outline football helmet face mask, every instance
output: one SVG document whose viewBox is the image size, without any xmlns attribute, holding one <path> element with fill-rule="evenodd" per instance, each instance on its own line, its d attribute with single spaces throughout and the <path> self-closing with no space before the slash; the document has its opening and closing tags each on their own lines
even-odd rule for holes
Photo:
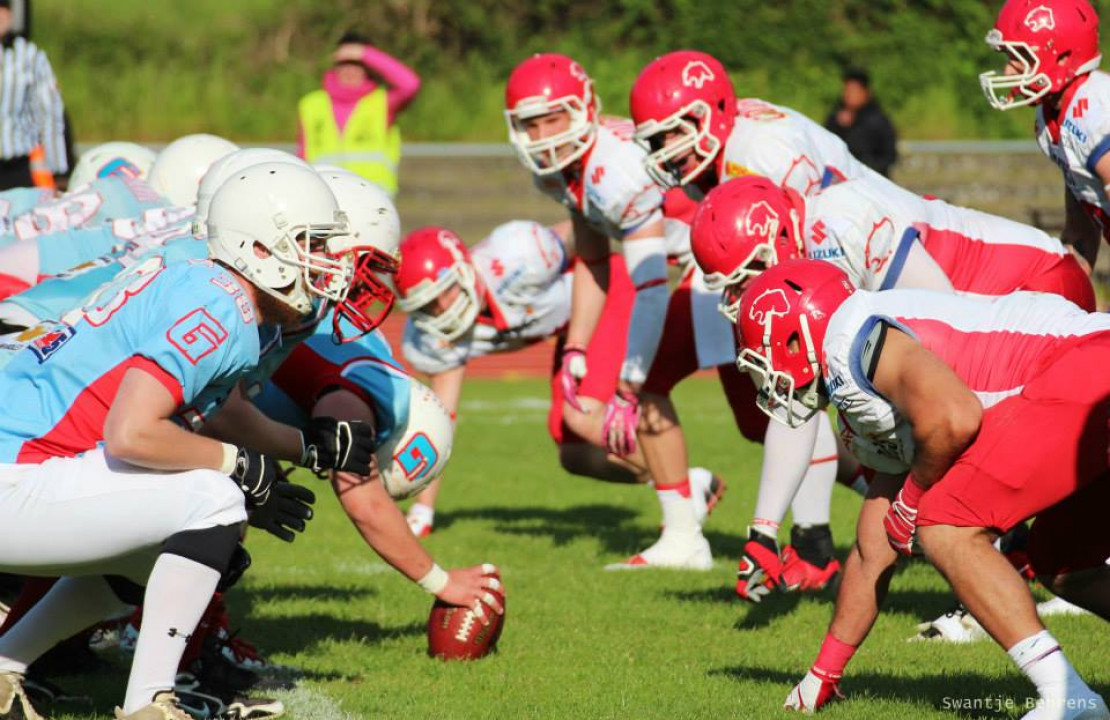
<svg viewBox="0 0 1110 720">
<path fill-rule="evenodd" d="M 194 237 L 203 238 L 207 232 L 207 220 L 213 196 L 218 188 L 232 175 L 250 166 L 267 162 L 286 163 L 303 167 L 309 167 L 305 161 L 289 153 L 270 148 L 245 148 L 228 154 L 213 163 L 204 174 L 198 187 L 193 228 Z"/>
<path fill-rule="evenodd" d="M 394 431 L 375 452 L 376 461 L 385 488 L 393 499 L 402 499 L 414 496 L 442 474 L 452 452 L 454 426 L 449 413 L 432 390 L 414 379 L 410 385 L 409 413 L 405 426 Z"/>
<path fill-rule="evenodd" d="M 92 148 L 81 155 L 70 177 L 70 188 L 76 188 L 88 184 L 98 179 L 113 176 L 122 176 L 140 179 L 146 179 L 156 159 L 156 153 L 148 148 L 129 142 L 108 142 Z"/>
<path fill-rule="evenodd" d="M 482 308 L 482 285 L 467 250 L 459 237 L 451 231 L 441 227 L 425 227 L 410 233 L 401 244 L 401 264 L 396 277 L 398 304 L 412 319 L 417 328 L 443 340 L 453 342 L 469 331 L 473 326 Z M 439 298 L 450 291 L 456 295 L 445 308 L 439 307 Z"/>
<path fill-rule="evenodd" d="M 790 260 L 769 269 L 753 280 L 743 294 L 736 329 L 739 352 L 737 363 L 739 369 L 750 374 L 757 387 L 757 404 L 771 419 L 793 428 L 800 427 L 828 404 L 819 389 L 824 367 L 823 345 L 830 317 L 855 290 L 844 272 L 829 263 L 810 260 Z"/>
<path fill-rule="evenodd" d="M 594 91 L 592 82 L 580 65 L 569 57 L 557 54 L 538 54 L 520 63 L 510 76 L 506 86 L 504 111 L 510 140 L 516 150 L 521 163 L 533 173 L 542 176 L 559 172 L 581 159 L 595 143 L 601 105 Z M 568 121 L 566 129 L 533 139 L 528 130 L 529 122 L 556 113 L 565 113 Z"/>
<path fill-rule="evenodd" d="M 160 152 L 151 169 L 148 180 L 151 187 L 165 197 L 175 206 L 186 207 L 196 205 L 200 182 L 213 163 L 240 148 L 233 143 L 216 135 L 196 134 L 182 137 L 170 143 Z"/>
<path fill-rule="evenodd" d="M 319 311 L 319 299 L 337 303 L 344 299 L 353 273 L 351 256 L 340 252 L 350 233 L 347 219 L 327 185 L 313 170 L 286 163 L 263 163 L 245 168 L 227 179 L 213 196 L 208 219 L 208 243 L 210 256 L 234 269 L 259 289 L 291 307 L 303 317 Z"/>
<path fill-rule="evenodd" d="M 647 172 L 659 186 L 671 187 L 689 184 L 701 176 L 716 162 L 735 122 L 736 98 L 732 83 L 721 63 L 708 54 L 696 51 L 676 51 L 655 59 L 643 69 L 632 87 L 630 99 L 631 113 L 636 126 L 636 139 L 648 153 L 644 161 Z"/>
<path fill-rule="evenodd" d="M 377 328 L 390 313 L 394 302 L 394 294 L 391 284 L 399 266 L 400 220 L 392 200 L 376 185 L 349 171 L 338 169 L 319 172 L 349 220 L 350 235 L 334 239 L 328 249 L 341 258 L 350 256 L 353 269 L 353 277 L 345 297 L 337 304 L 333 318 L 333 336 L 340 342 L 353 341 Z M 341 318 L 355 328 L 356 334 L 348 336 L 341 322 Z"/>
<path fill-rule="evenodd" d="M 805 212 L 804 200 L 795 190 L 778 187 L 768 179 L 760 176 L 745 176 L 727 181 L 710 191 L 700 205 L 694 217 L 691 229 L 691 245 L 695 260 L 705 275 L 707 289 L 723 292 L 720 310 L 733 324 L 737 321 L 741 295 L 746 284 L 765 270 L 787 260 L 805 257 L 801 230 Z"/>
<path fill-rule="evenodd" d="M 993 50 L 1006 54 L 1008 61 L 1006 70 L 981 73 L 980 83 L 990 105 L 996 109 L 1006 110 L 1040 103 L 1046 95 L 1060 93 L 1078 77 L 1095 70 L 1101 62 L 1097 13 L 1087 0 L 1006 0 L 993 29 L 987 34 L 986 42 Z"/>
</svg>

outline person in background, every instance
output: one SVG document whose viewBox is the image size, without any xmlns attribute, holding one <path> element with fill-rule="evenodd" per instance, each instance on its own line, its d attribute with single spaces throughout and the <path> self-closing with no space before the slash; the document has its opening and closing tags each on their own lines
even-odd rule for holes
<svg viewBox="0 0 1110 720">
<path fill-rule="evenodd" d="M 871 93 L 869 76 L 864 70 L 850 70 L 844 74 L 842 93 L 837 105 L 830 113 L 825 124 L 826 128 L 843 139 L 854 156 L 869 167 L 885 176 L 889 176 L 890 169 L 897 160 L 896 137 L 895 129 Z"/>
<path fill-rule="evenodd" d="M 397 174 L 401 149 L 401 137 L 396 122 L 397 115 L 413 100 L 420 88 L 420 78 L 413 70 L 388 54 L 371 46 L 366 37 L 349 31 L 340 40 L 332 57 L 333 65 L 324 75 L 322 88 L 305 95 L 299 102 L 298 155 L 309 162 L 339 165 L 377 184 L 391 195 L 395 195 L 398 187 Z"/>
<path fill-rule="evenodd" d="M 45 53 L 32 42 L 14 33 L 11 0 L 0 0 L 0 190 L 35 185 L 32 169 L 32 155 L 41 152 L 47 175 L 64 173 L 68 168 L 64 136 L 63 103 L 52 68 Z"/>
</svg>

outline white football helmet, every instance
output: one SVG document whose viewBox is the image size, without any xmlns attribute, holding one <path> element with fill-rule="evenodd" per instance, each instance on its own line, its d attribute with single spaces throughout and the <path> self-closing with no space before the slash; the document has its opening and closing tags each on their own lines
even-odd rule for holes
<svg viewBox="0 0 1110 720">
<path fill-rule="evenodd" d="M 217 189 L 233 174 L 247 167 L 265 162 L 287 163 L 304 167 L 310 167 L 305 161 L 289 153 L 271 148 L 244 148 L 227 154 L 212 164 L 204 174 L 199 185 L 196 201 L 196 210 L 193 227 L 194 235 L 198 237 L 204 237 L 207 231 L 206 224 L 212 198 Z"/>
<path fill-rule="evenodd" d="M 185 207 L 195 205 L 200 182 L 211 165 L 221 158 L 239 149 L 237 145 L 223 138 L 206 134 L 193 134 L 177 139 L 165 147 L 155 161 L 148 178 L 150 186 L 169 200 L 173 205 Z"/>
<path fill-rule="evenodd" d="M 327 185 L 312 169 L 286 163 L 262 163 L 244 169 L 232 175 L 216 192 L 211 203 L 207 224 L 209 255 L 240 273 L 258 288 L 287 304 L 303 316 L 314 311 L 314 296 L 337 302 L 344 300 L 353 272 L 351 257 L 337 257 L 330 245 L 349 233 L 349 225 Z"/>
<path fill-rule="evenodd" d="M 156 152 L 136 143 L 115 141 L 101 144 L 87 151 L 81 155 L 70 176 L 69 187 L 76 188 L 88 184 L 99 178 L 117 175 L 141 179 L 146 179 L 157 157 Z"/>
<path fill-rule="evenodd" d="M 442 474 L 452 452 L 454 427 L 449 413 L 432 390 L 414 379 L 411 383 L 409 409 L 407 422 L 403 428 L 398 428 L 376 451 L 377 464 L 386 490 L 395 499 L 403 499 L 416 494 Z"/>
</svg>

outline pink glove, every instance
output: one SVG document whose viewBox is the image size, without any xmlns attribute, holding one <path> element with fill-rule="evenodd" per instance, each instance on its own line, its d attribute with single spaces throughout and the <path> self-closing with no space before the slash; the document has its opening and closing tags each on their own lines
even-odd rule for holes
<svg viewBox="0 0 1110 720">
<path fill-rule="evenodd" d="M 566 346 L 563 350 L 558 375 L 558 379 L 562 388 L 564 399 L 576 410 L 580 412 L 584 411 L 578 399 L 578 388 L 581 381 L 585 376 L 587 371 L 585 350 L 577 346 Z"/>
<path fill-rule="evenodd" d="M 913 545 L 920 499 L 926 490 L 914 481 L 912 477 L 908 477 L 884 518 L 883 522 L 891 547 L 899 553 L 907 556 L 911 554 Z"/>
<path fill-rule="evenodd" d="M 603 428 L 607 451 L 620 457 L 626 457 L 636 452 L 636 432 L 640 416 L 640 408 L 638 398 L 633 394 L 621 390 L 617 390 L 607 405 Z"/>
</svg>

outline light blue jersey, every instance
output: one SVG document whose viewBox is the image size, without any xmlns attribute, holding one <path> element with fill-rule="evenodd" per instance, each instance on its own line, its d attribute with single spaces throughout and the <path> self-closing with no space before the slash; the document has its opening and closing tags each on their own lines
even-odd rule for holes
<svg viewBox="0 0 1110 720">
<path fill-rule="evenodd" d="M 57 197 L 57 192 L 52 188 L 29 187 L 14 188 L 0 192 L 0 219 L 7 220 L 32 210 L 39 205 L 52 201 Z"/>
<path fill-rule="evenodd" d="M 180 415 L 207 414 L 224 401 L 244 373 L 256 366 L 260 351 L 260 335 L 254 308 L 244 287 L 229 272 L 209 261 L 192 261 L 169 266 L 158 256 L 140 264 L 120 276 L 86 308 L 80 320 L 45 330 L 12 356 L 0 373 L 4 391 L 0 396 L 0 463 L 39 463 L 51 457 L 75 455 L 95 447 L 103 438 L 104 421 L 126 371 L 138 367 L 158 379 L 177 402 Z"/>
<path fill-rule="evenodd" d="M 333 341 L 330 324 L 322 321 L 309 338 L 293 346 L 286 359 L 252 400 L 272 419 L 297 427 L 303 427 L 308 421 L 316 401 L 330 390 L 340 388 L 353 392 L 370 405 L 375 412 L 377 441 L 381 442 L 406 425 L 408 420 L 411 378 L 395 361 L 388 342 L 380 332 L 374 331 L 355 341 L 340 344 Z M 358 333 L 353 327 L 345 326 L 344 331 L 353 335 Z"/>
</svg>

